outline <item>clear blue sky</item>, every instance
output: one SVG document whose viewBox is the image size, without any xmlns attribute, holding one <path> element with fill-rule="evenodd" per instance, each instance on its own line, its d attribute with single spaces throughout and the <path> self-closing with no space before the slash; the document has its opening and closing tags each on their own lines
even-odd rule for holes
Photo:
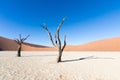
<svg viewBox="0 0 120 80">
<path fill-rule="evenodd" d="M 50 42 L 47 34 L 43 28 L 41 26 L 42 23 L 46 23 L 46 24 L 51 32 L 53 34 L 54 34 L 58 25 L 61 21 L 63 17 L 66 17 L 66 20 L 61 29 L 61 34 L 62 40 L 65 33 L 67 36 L 67 43 L 72 45 L 76 45 L 83 44 L 88 42 L 102 39 L 106 38 L 119 37 L 120 35 L 120 0 L 0 0 L 0 36 L 2 36 L 13 39 L 17 38 L 19 34 L 23 34 L 21 35 L 25 36 L 29 34 L 31 35 L 27 42 L 29 42 L 42 45 L 51 45 L 51 42 Z"/>
</svg>

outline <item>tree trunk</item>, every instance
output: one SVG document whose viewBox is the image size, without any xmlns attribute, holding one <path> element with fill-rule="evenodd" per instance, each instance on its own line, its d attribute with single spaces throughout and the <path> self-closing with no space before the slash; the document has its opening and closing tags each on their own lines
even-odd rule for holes
<svg viewBox="0 0 120 80">
<path fill-rule="evenodd" d="M 19 57 L 21 57 L 21 53 L 22 43 L 31 35 L 26 36 L 28 37 L 22 38 L 21 37 L 21 33 L 19 36 L 19 39 L 17 39 L 14 41 L 18 44 L 18 48 L 17 55 Z"/>
<path fill-rule="evenodd" d="M 21 57 L 21 49 L 22 45 L 19 45 L 18 50 L 18 52 L 17 56 L 20 57 Z"/>
<path fill-rule="evenodd" d="M 63 47 L 62 47 L 60 38 L 59 33 L 61 27 L 65 20 L 65 19 L 64 17 L 61 23 L 60 23 L 57 29 L 57 31 L 55 35 L 55 40 L 54 42 L 51 34 L 48 29 L 46 25 L 44 23 L 42 26 L 46 31 L 48 33 L 50 40 L 55 48 L 56 46 L 59 52 L 57 60 L 57 63 L 61 62 L 62 53 L 66 45 L 66 35 L 64 38 L 64 43 Z"/>
<path fill-rule="evenodd" d="M 60 50 L 59 51 L 59 55 L 58 56 L 57 63 L 61 62 L 62 52 L 64 51 Z"/>
</svg>

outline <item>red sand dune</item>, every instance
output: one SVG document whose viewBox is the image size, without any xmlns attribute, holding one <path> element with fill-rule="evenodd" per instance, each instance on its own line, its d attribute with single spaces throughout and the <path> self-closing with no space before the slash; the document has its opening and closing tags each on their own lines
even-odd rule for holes
<svg viewBox="0 0 120 80">
<path fill-rule="evenodd" d="M 40 46 L 33 45 L 33 44 L 26 43 L 22 45 L 22 50 L 25 51 L 55 51 L 56 49 L 52 47 Z"/>
<path fill-rule="evenodd" d="M 65 51 L 120 51 L 120 37 L 116 38 L 113 38 L 101 40 L 92 42 L 89 43 L 76 46 L 67 46 L 65 49 Z M 14 40 L 9 39 L 2 37 L 0 37 L 0 51 L 4 51 L 8 50 L 9 51 L 13 51 L 17 50 L 17 45 Z M 38 45 L 28 43 L 24 43 L 22 49 L 24 51 L 55 51 L 56 49 L 52 47 L 50 47 Z"/>
<path fill-rule="evenodd" d="M 76 51 L 120 51 L 120 37 L 116 37 L 118 38 L 113 38 L 101 40 L 91 42 L 77 46 L 68 46 L 66 49 L 66 51 L 71 51 L 69 50 Z"/>
<path fill-rule="evenodd" d="M 16 44 L 14 40 L 13 42 L 13 40 L 2 37 L 0 37 L 0 51 L 4 51 L 8 50 L 9 51 L 13 51 L 17 50 L 17 44 Z"/>
<path fill-rule="evenodd" d="M 13 40 L 2 37 L 0 37 L 0 51 L 16 51 L 17 49 L 17 43 Z M 24 43 L 22 46 L 22 50 L 25 51 L 52 51 L 56 49 L 50 47 L 39 45 L 32 44 L 28 43 Z"/>
</svg>

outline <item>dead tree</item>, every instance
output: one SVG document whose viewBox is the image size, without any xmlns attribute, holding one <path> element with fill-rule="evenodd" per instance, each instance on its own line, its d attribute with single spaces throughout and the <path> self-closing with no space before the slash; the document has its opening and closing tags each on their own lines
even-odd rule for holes
<svg viewBox="0 0 120 80">
<path fill-rule="evenodd" d="M 61 45 L 60 34 L 59 35 L 60 29 L 65 20 L 65 18 L 63 18 L 57 29 L 57 31 L 54 38 L 56 39 L 54 41 L 52 37 L 52 36 L 48 29 L 46 25 L 44 23 L 42 26 L 46 31 L 48 33 L 51 43 L 52 41 L 53 46 L 57 48 L 59 52 L 58 58 L 57 59 L 57 63 L 60 62 L 61 62 L 62 53 L 64 49 L 66 46 L 66 36 L 64 36 L 64 45 L 63 46 Z"/>
<path fill-rule="evenodd" d="M 24 42 L 30 35 L 29 35 L 24 38 L 21 37 L 21 34 L 19 34 L 19 39 L 16 39 L 15 41 L 18 45 L 18 49 L 17 56 L 20 57 L 21 57 L 21 53 L 22 45 Z"/>
</svg>

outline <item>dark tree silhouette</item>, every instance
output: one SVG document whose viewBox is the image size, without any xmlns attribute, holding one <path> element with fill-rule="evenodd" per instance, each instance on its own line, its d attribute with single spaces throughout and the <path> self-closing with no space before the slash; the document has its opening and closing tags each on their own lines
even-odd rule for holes
<svg viewBox="0 0 120 80">
<path fill-rule="evenodd" d="M 46 25 L 44 23 L 42 26 L 46 31 L 48 33 L 50 40 L 55 48 L 56 46 L 59 52 L 58 59 L 57 58 L 57 63 L 60 62 L 61 62 L 62 53 L 64 49 L 66 46 L 66 36 L 64 36 L 64 45 L 63 46 L 61 45 L 60 34 L 59 36 L 60 29 L 65 20 L 65 18 L 63 18 L 57 29 L 57 31 L 55 35 L 55 39 L 54 42 L 51 34 L 48 29 Z"/>
<path fill-rule="evenodd" d="M 21 37 L 21 34 L 19 34 L 19 38 L 14 41 L 18 44 L 18 49 L 17 56 L 20 57 L 21 57 L 21 53 L 22 45 L 24 42 L 30 35 L 29 35 L 24 38 Z"/>
</svg>

